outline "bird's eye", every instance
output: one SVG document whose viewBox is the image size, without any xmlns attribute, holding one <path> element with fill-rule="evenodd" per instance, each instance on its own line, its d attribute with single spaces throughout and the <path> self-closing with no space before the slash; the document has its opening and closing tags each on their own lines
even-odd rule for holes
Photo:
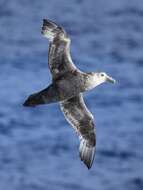
<svg viewBox="0 0 143 190">
<path fill-rule="evenodd" d="M 104 77 L 105 76 L 104 73 L 101 73 L 101 77 Z"/>
</svg>

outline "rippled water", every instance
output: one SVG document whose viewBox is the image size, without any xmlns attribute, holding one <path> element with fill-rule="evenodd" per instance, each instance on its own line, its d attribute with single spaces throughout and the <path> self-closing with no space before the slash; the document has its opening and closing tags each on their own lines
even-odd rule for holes
<svg viewBox="0 0 143 190">
<path fill-rule="evenodd" d="M 55 0 L 30 1 L 26 0 L 0 0 L 0 95 L 0 190 L 62 190 L 66 189 L 75 190 L 106 190 L 142 190 L 143 188 L 143 117 L 143 4 L 143 0 L 95 0 L 84 1 L 84 0 L 61 1 Z M 85 94 L 85 98 L 88 106 L 94 115 L 97 128 L 97 149 L 95 161 L 92 169 L 88 171 L 86 167 L 81 163 L 78 154 L 78 140 L 73 130 L 65 120 L 57 104 L 42 106 L 32 109 L 27 109 L 21 106 L 27 95 L 46 87 L 50 83 L 51 77 L 47 65 L 47 56 L 48 42 L 40 34 L 41 26 L 43 18 L 49 18 L 63 25 L 71 37 L 72 41 L 71 49 L 74 61 L 81 70 L 88 71 L 105 71 L 115 78 L 119 82 L 115 85 L 105 84 L 90 92 Z"/>
</svg>

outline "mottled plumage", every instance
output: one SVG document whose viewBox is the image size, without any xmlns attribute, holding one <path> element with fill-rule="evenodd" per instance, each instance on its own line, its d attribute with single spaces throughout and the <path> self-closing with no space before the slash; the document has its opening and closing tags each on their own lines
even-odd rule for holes
<svg viewBox="0 0 143 190">
<path fill-rule="evenodd" d="M 88 168 L 91 168 L 94 158 L 95 153 L 96 137 L 95 131 L 94 120 L 92 115 L 87 108 L 84 102 L 83 98 L 82 93 L 86 91 L 94 88 L 98 85 L 102 83 L 107 81 L 115 83 L 115 80 L 110 77 L 105 73 L 94 73 L 96 72 L 85 73 L 76 68 L 72 61 L 70 54 L 70 39 L 67 35 L 64 29 L 53 22 L 49 20 L 43 19 L 42 34 L 50 40 L 48 62 L 50 71 L 52 75 L 52 83 L 48 87 L 41 91 L 33 94 L 29 96 L 27 100 L 25 101 L 24 106 L 36 106 L 40 104 L 47 104 L 57 102 L 59 102 L 62 111 L 65 117 L 78 134 L 80 141 L 79 151 L 81 160 L 85 163 Z"/>
<path fill-rule="evenodd" d="M 89 169 L 92 165 L 93 160 L 94 158 L 96 141 L 94 124 L 94 120 L 92 115 L 87 108 L 84 102 L 83 98 L 81 94 L 78 95 L 70 99 L 60 102 L 61 109 L 63 112 L 67 120 L 75 130 L 79 136 L 80 140 L 80 144 L 79 151 L 81 160 L 86 164 Z"/>
</svg>

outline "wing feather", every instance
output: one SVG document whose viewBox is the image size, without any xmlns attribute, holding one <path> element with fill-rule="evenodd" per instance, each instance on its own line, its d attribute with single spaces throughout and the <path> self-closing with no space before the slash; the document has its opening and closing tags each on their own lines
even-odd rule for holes
<svg viewBox="0 0 143 190">
<path fill-rule="evenodd" d="M 87 108 L 84 102 L 82 95 L 81 94 L 79 95 L 74 97 L 70 99 L 64 101 L 60 103 L 61 109 L 63 112 L 67 120 L 72 126 L 76 131 L 79 136 L 80 142 L 79 150 L 79 154 L 81 159 L 89 169 L 91 168 L 94 158 L 95 152 L 96 138 L 95 133 L 94 120 L 92 115 Z"/>
<path fill-rule="evenodd" d="M 42 34 L 47 38 L 48 38 L 50 42 L 49 51 L 49 56 L 48 61 L 49 67 L 53 77 L 53 79 L 57 79 L 58 78 L 67 72 L 71 72 L 75 70 L 76 68 L 72 61 L 70 54 L 70 39 L 67 35 L 64 29 L 53 22 L 49 20 L 44 19 L 43 22 L 42 30 Z"/>
</svg>

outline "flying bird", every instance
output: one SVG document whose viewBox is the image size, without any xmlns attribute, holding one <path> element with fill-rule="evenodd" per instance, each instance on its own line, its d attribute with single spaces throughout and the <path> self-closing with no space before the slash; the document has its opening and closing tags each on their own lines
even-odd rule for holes
<svg viewBox="0 0 143 190">
<path fill-rule="evenodd" d="M 79 150 L 79 154 L 81 159 L 88 168 L 89 170 L 91 167 L 94 159 L 96 142 L 96 134 L 94 120 L 93 116 L 86 106 L 84 102 L 83 96 L 83 92 L 90 90 L 103 83 L 107 81 L 115 84 L 115 80 L 103 72 L 98 73 L 96 72 L 90 72 L 86 73 L 79 70 L 74 64 L 71 58 L 70 51 L 70 38 L 62 27 L 51 21 L 43 18 L 42 35 L 48 39 L 50 44 L 49 43 L 48 63 L 50 71 L 52 75 L 52 83 L 48 87 L 41 91 L 33 94 L 29 96 L 23 105 L 26 106 L 36 106 L 42 104 L 47 104 L 52 103 L 59 102 L 62 111 L 66 119 L 69 123 L 75 130 L 79 137 L 80 143 Z"/>
</svg>

